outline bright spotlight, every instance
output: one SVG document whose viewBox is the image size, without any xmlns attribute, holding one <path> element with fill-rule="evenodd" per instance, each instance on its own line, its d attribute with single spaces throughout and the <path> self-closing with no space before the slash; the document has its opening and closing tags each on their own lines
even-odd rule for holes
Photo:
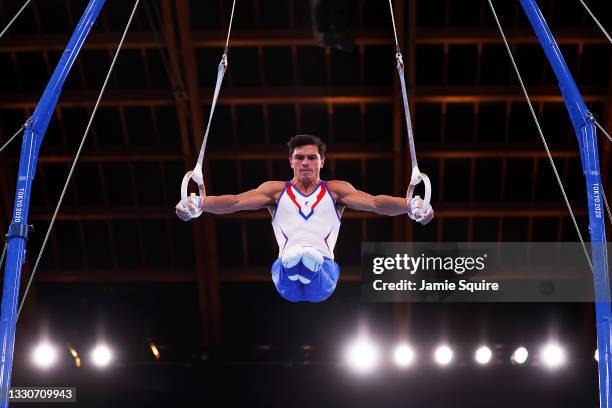
<svg viewBox="0 0 612 408">
<path fill-rule="evenodd" d="M 548 344 L 543 348 L 541 352 L 541 356 L 543 363 L 547 366 L 551 368 L 556 368 L 562 365 L 565 361 L 565 353 L 559 345 L 555 344 Z"/>
<path fill-rule="evenodd" d="M 69 345 L 68 348 L 70 353 L 73 357 L 75 360 L 75 366 L 77 367 L 81 367 L 81 360 L 76 349 L 75 349 Z"/>
<path fill-rule="evenodd" d="M 159 361 L 160 359 L 160 354 L 159 350 L 155 344 L 156 343 L 150 342 L 150 348 L 153 354 L 156 361 Z"/>
<path fill-rule="evenodd" d="M 528 357 L 528 352 L 526 348 L 524 347 L 518 347 L 514 352 L 512 357 L 513 361 L 517 363 L 517 364 L 521 364 L 525 363 Z"/>
<path fill-rule="evenodd" d="M 108 365 L 112 359 L 112 355 L 110 349 L 105 345 L 97 345 L 93 350 L 91 354 L 91 359 L 94 364 L 99 367 L 104 367 Z"/>
<path fill-rule="evenodd" d="M 447 365 L 452 361 L 453 357 L 453 351 L 447 346 L 440 346 L 435 350 L 434 357 L 436 363 L 443 366 Z"/>
<path fill-rule="evenodd" d="M 594 358 L 596 362 L 599 362 L 599 353 L 598 349 L 596 349 L 594 354 Z"/>
<path fill-rule="evenodd" d="M 359 373 L 366 373 L 372 370 L 377 366 L 379 358 L 379 351 L 375 344 L 373 344 L 368 338 L 360 338 L 349 345 L 346 356 L 349 366 Z"/>
<path fill-rule="evenodd" d="M 40 368 L 45 369 L 49 368 L 54 364 L 57 359 L 57 352 L 56 348 L 52 344 L 46 343 L 42 343 L 35 347 L 32 354 L 32 360 L 34 364 Z"/>
<path fill-rule="evenodd" d="M 492 357 L 492 352 L 490 348 L 486 346 L 481 346 L 476 350 L 475 354 L 475 358 L 476 362 L 482 365 L 489 363 Z"/>
<path fill-rule="evenodd" d="M 409 366 L 412 362 L 414 358 L 414 353 L 411 347 L 405 344 L 401 344 L 395 349 L 394 356 L 394 360 L 397 365 L 401 367 L 405 367 Z"/>
</svg>

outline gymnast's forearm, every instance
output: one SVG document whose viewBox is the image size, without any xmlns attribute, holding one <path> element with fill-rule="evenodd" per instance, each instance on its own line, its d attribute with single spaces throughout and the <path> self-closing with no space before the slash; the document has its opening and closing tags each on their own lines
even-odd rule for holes
<svg viewBox="0 0 612 408">
<path fill-rule="evenodd" d="M 238 204 L 239 200 L 236 195 L 220 195 L 218 196 L 206 196 L 203 201 L 202 210 L 205 212 L 216 214 L 227 214 L 239 211 Z"/>
<path fill-rule="evenodd" d="M 379 195 L 374 197 L 375 212 L 381 215 L 394 216 L 406 214 L 408 210 L 407 202 L 405 198 L 388 196 L 389 195 Z"/>
</svg>

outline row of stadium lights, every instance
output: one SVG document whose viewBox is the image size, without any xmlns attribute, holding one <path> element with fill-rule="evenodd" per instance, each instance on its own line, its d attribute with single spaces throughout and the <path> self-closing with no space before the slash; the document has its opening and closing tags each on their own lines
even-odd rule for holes
<svg viewBox="0 0 612 408">
<path fill-rule="evenodd" d="M 346 348 L 346 362 L 350 368 L 359 373 L 366 373 L 375 370 L 380 362 L 380 354 L 378 346 L 369 339 L 364 337 L 354 341 Z M 543 365 L 551 369 L 561 368 L 566 362 L 566 353 L 558 343 L 550 343 L 543 346 L 539 351 L 539 356 Z M 408 344 L 398 344 L 393 352 L 392 357 L 395 364 L 401 368 L 408 368 L 416 361 L 416 355 L 414 349 Z M 444 344 L 437 346 L 432 355 L 433 361 L 440 366 L 448 366 L 452 364 L 454 357 L 454 350 L 449 346 Z M 488 346 L 484 345 L 479 347 L 474 351 L 473 358 L 476 363 L 485 366 L 493 361 L 493 352 Z M 510 359 L 513 364 L 523 365 L 529 360 L 530 355 L 526 347 L 521 346 L 515 349 Z M 598 349 L 593 356 L 598 363 Z"/>
<path fill-rule="evenodd" d="M 357 339 L 346 348 L 346 363 L 357 372 L 366 373 L 375 369 L 380 361 L 380 352 L 376 344 L 366 337 Z M 35 347 L 32 352 L 32 361 L 38 368 L 45 369 L 50 368 L 56 363 L 58 356 L 58 351 L 57 347 L 48 342 L 42 342 Z M 556 343 L 549 343 L 541 348 L 539 356 L 544 366 L 554 369 L 563 366 L 566 360 L 566 355 L 561 346 Z M 415 361 L 415 351 L 409 344 L 398 344 L 393 353 L 393 360 L 398 367 L 405 368 L 410 367 Z M 90 351 L 90 361 L 94 366 L 102 368 L 107 366 L 112 362 L 113 354 L 110 348 L 104 344 L 98 344 Z M 440 366 L 447 366 L 453 363 L 454 352 L 449 345 L 440 345 L 434 351 L 432 356 L 435 363 Z M 487 365 L 493 360 L 493 351 L 487 346 L 483 345 L 476 349 L 473 357 L 475 362 L 480 365 Z M 528 361 L 529 355 L 527 348 L 521 346 L 515 349 L 511 357 L 511 363 L 522 365 Z M 77 351 L 72 346 L 67 347 L 73 358 L 77 367 L 81 367 L 81 359 Z M 160 360 L 160 354 L 156 345 L 151 341 L 149 347 L 155 359 Z M 593 356 L 598 363 L 598 349 Z"/>
</svg>

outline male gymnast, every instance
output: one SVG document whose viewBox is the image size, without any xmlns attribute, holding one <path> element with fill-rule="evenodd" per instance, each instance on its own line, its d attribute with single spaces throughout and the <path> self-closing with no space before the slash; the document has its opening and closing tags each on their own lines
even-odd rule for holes
<svg viewBox="0 0 612 408">
<path fill-rule="evenodd" d="M 431 205 L 424 209 L 422 200 L 417 196 L 408 203 L 405 197 L 395 197 L 384 195 L 374 196 L 356 189 L 349 182 L 336 180 L 322 181 L 319 176 L 325 160 L 326 146 L 318 137 L 310 135 L 296 135 L 289 140 L 289 162 L 294 174 L 292 181 L 267 181 L 255 189 L 235 195 L 205 196 L 192 196 L 180 201 L 176 206 L 176 214 L 182 221 L 188 221 L 206 212 L 217 214 L 226 214 L 246 210 L 268 209 L 272 218 L 272 225 L 279 248 L 279 256 L 272 266 L 272 279 L 280 295 L 288 301 L 297 302 L 301 301 L 320 302 L 328 298 L 334 291 L 339 277 L 339 266 L 334 261 L 333 251 L 341 224 L 341 215 L 345 208 L 392 216 L 406 214 L 412 219 L 425 225 L 435 216 Z"/>
</svg>

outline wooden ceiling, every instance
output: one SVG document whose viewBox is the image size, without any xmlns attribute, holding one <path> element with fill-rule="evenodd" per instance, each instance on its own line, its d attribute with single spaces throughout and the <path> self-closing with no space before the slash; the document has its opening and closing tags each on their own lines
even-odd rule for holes
<svg viewBox="0 0 612 408">
<path fill-rule="evenodd" d="M 173 214 L 183 173 L 193 167 L 206 123 L 218 65 L 225 39 L 230 1 L 142 0 L 65 201 L 36 282 L 59 283 L 186 283 L 197 288 L 203 338 L 212 343 L 221 338 L 221 283 L 266 281 L 277 250 L 266 211 L 222 216 L 207 215 L 190 223 L 180 222 Z M 486 1 L 395 0 L 395 12 L 406 65 L 420 168 L 431 176 L 436 220 L 426 227 L 412 224 L 406 217 L 390 219 L 351 211 L 346 213 L 336 255 L 343 268 L 343 281 L 359 280 L 359 243 L 363 241 L 573 241 L 577 238 L 499 36 L 494 27 Z M 404 195 L 409 169 L 400 93 L 394 67 L 393 39 L 386 1 L 357 0 L 351 32 L 357 45 L 354 54 L 317 46 L 313 36 L 308 2 L 293 0 L 239 0 L 230 44 L 229 67 L 212 126 L 205 173 L 209 194 L 234 193 L 253 188 L 267 179 L 290 179 L 285 142 L 296 133 L 315 133 L 328 142 L 329 152 L 324 177 L 344 179 L 373 194 Z M 30 219 L 39 231 L 28 241 L 30 257 L 37 253 L 48 222 L 133 3 L 109 0 L 74 66 L 45 137 L 34 186 Z M 0 143 L 28 119 L 86 3 L 80 0 L 35 0 L 0 44 Z M 577 145 L 551 70 L 517 2 L 498 2 L 500 14 L 582 229 L 586 229 L 585 194 Z M 578 2 L 548 1 L 540 3 L 591 110 L 609 130 L 612 126 L 612 51 Z M 0 227 L 6 230 L 12 204 L 19 148 L 16 142 L 0 156 Z M 610 146 L 602 139 L 600 151 L 604 183 L 609 179 Z M 0 3 L 0 21 L 7 22 L 20 5 L 16 0 Z M 593 10 L 611 27 L 609 3 L 593 1 Z"/>
</svg>

